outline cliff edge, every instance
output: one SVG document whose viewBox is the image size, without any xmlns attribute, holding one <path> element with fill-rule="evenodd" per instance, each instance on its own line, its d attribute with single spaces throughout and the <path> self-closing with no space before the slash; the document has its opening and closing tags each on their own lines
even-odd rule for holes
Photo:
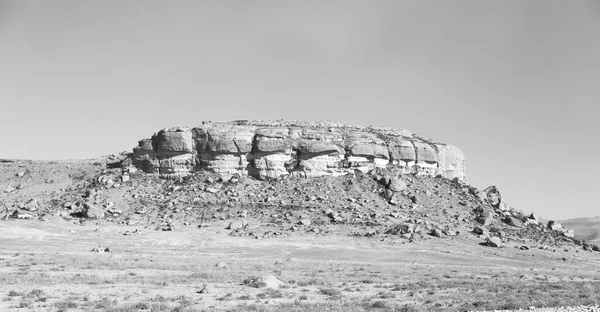
<svg viewBox="0 0 600 312">
<path fill-rule="evenodd" d="M 229 122 L 204 122 L 198 127 L 178 127 L 163 129 L 148 139 L 140 140 L 133 151 L 133 165 L 147 173 L 154 173 L 166 178 L 185 176 L 197 171 L 205 170 L 223 174 L 234 174 L 249 175 L 259 179 L 274 179 L 287 175 L 300 177 L 335 176 L 353 173 L 356 169 L 365 172 L 374 168 L 391 166 L 396 167 L 404 173 L 422 174 L 466 181 L 465 162 L 464 155 L 457 147 L 421 137 L 406 130 L 384 127 L 346 125 L 333 122 L 269 121 L 253 121 L 242 120 Z"/>
</svg>

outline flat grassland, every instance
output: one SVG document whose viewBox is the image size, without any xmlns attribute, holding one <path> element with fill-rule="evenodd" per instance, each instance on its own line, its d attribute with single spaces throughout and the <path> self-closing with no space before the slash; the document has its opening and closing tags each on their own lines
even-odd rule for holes
<svg viewBox="0 0 600 312">
<path fill-rule="evenodd" d="M 495 248 L 480 246 L 478 239 L 435 239 L 412 243 L 400 238 L 382 241 L 371 238 L 357 238 L 335 233 L 327 235 L 296 233 L 284 238 L 256 239 L 229 236 L 225 221 L 212 223 L 206 228 L 186 227 L 170 232 L 162 232 L 104 223 L 79 225 L 54 217 L 46 221 L 5 221 L 0 223 L 0 311 L 204 311 L 208 310 L 249 311 L 459 311 L 527 308 L 531 306 L 544 307 L 597 304 L 600 300 L 600 254 L 575 249 L 523 250 L 510 246 Z M 249 281 L 264 275 L 272 275 L 286 284 L 278 289 L 256 288 L 248 285 Z M 91 251 L 100 246 L 110 248 L 110 252 Z"/>
</svg>

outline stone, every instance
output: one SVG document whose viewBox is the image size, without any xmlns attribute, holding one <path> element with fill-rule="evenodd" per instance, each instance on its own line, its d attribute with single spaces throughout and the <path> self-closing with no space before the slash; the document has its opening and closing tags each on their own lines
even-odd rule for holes
<svg viewBox="0 0 600 312">
<path fill-rule="evenodd" d="M 86 190 L 84 197 L 87 198 L 91 198 L 95 197 L 96 193 L 96 190 L 92 189 L 87 189 L 89 190 Z"/>
<path fill-rule="evenodd" d="M 498 248 L 499 247 L 502 245 L 501 240 L 497 237 L 494 236 L 489 238 L 488 239 L 486 243 L 487 246 L 492 247 Z"/>
<path fill-rule="evenodd" d="M 442 236 L 443 238 L 443 233 L 438 229 L 433 229 L 430 234 L 431 235 L 435 237 L 441 238 Z"/>
<path fill-rule="evenodd" d="M 38 209 L 38 203 L 36 199 L 31 199 L 25 203 L 22 208 L 25 210 L 32 212 L 37 211 Z"/>
<path fill-rule="evenodd" d="M 474 233 L 478 235 L 482 235 L 486 237 L 489 237 L 489 232 L 486 230 L 480 227 L 474 227 L 472 231 Z"/>
<path fill-rule="evenodd" d="M 104 218 L 105 215 L 104 210 L 101 209 L 96 207 L 90 203 L 86 201 L 83 205 L 82 215 L 86 218 L 91 219 L 100 219 Z"/>
<path fill-rule="evenodd" d="M 223 262 L 218 262 L 220 263 L 216 263 L 215 266 L 216 267 L 222 269 L 227 268 L 227 264 Z"/>
<path fill-rule="evenodd" d="M 331 122 L 273 121 L 255 121 L 241 120 L 230 122 L 203 122 L 201 126 L 190 128 L 170 128 L 161 130 L 149 139 L 140 140 L 133 153 L 131 163 L 140 170 L 166 178 L 180 177 L 202 170 L 223 174 L 249 175 L 261 179 L 275 179 L 289 175 L 304 177 L 312 177 L 328 175 L 335 176 L 352 174 L 356 171 L 365 172 L 379 167 L 396 166 L 403 173 L 416 173 L 434 176 L 439 175 L 464 182 L 466 178 L 463 153 L 456 147 L 431 140 L 426 140 L 405 130 L 385 127 L 368 127 L 347 125 Z"/>
<path fill-rule="evenodd" d="M 563 232 L 563 235 L 566 237 L 570 238 L 574 238 L 575 234 L 574 235 L 574 230 L 568 230 L 565 232 Z"/>
<path fill-rule="evenodd" d="M 241 220 L 232 220 L 226 228 L 227 229 L 233 230 L 246 228 L 248 224 L 245 221 Z"/>
<path fill-rule="evenodd" d="M 516 227 L 520 227 L 522 226 L 522 222 L 518 219 L 514 217 L 510 216 L 506 216 L 504 220 L 507 224 Z"/>
<path fill-rule="evenodd" d="M 483 199 L 493 207 L 498 209 L 502 200 L 502 197 L 499 191 L 496 186 L 491 186 L 487 188 L 482 192 Z"/>
<path fill-rule="evenodd" d="M 407 187 L 406 183 L 402 180 L 398 178 L 392 178 L 388 187 L 388 189 L 394 192 L 399 192 L 403 191 L 407 189 Z"/>
<path fill-rule="evenodd" d="M 538 219 L 534 213 L 532 212 L 528 217 L 528 219 L 538 221 Z"/>
<path fill-rule="evenodd" d="M 416 225 L 411 223 L 402 223 L 404 224 L 399 224 L 389 229 L 385 232 L 386 234 L 399 235 L 410 233 L 412 233 L 415 231 Z"/>
<path fill-rule="evenodd" d="M 492 223 L 494 214 L 491 212 L 487 211 L 482 213 L 481 213 L 479 217 L 477 218 L 477 222 L 485 226 L 487 226 L 491 224 Z"/>
<path fill-rule="evenodd" d="M 311 221 L 307 219 L 303 219 L 299 221 L 300 226 L 301 225 L 308 226 L 311 224 Z"/>
<path fill-rule="evenodd" d="M 250 279 L 245 281 L 244 283 L 246 286 L 258 288 L 277 289 L 286 284 L 272 275 L 265 275 L 259 277 Z"/>
<path fill-rule="evenodd" d="M 557 223 L 554 221 L 549 221 L 548 224 L 548 228 L 555 231 L 562 231 L 564 230 L 561 224 Z"/>
<path fill-rule="evenodd" d="M 13 184 L 9 184 L 5 190 L 3 191 L 6 193 L 12 193 L 12 192 L 17 190 L 16 188 L 11 185 Z"/>
<path fill-rule="evenodd" d="M 16 219 L 22 219 L 26 220 L 29 219 L 33 219 L 34 217 L 32 214 L 26 211 L 19 209 L 15 209 L 11 215 L 10 217 Z"/>
</svg>

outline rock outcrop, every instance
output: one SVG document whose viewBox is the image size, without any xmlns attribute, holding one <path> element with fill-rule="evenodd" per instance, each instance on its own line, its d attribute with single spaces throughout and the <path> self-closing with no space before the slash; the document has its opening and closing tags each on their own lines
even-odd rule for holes
<svg viewBox="0 0 600 312">
<path fill-rule="evenodd" d="M 207 170 L 223 174 L 235 174 L 248 175 L 261 179 L 273 179 L 288 175 L 303 177 L 314 177 L 328 175 L 336 176 L 352 173 L 356 170 L 365 172 L 377 167 L 395 166 L 405 173 L 440 175 L 449 179 L 457 178 L 462 181 L 466 180 L 464 155 L 458 148 L 418 136 L 405 130 L 383 127 L 372 127 L 352 126 L 331 122 L 255 121 L 234 121 L 232 122 L 202 122 L 201 126 L 192 128 L 182 127 L 163 129 L 149 139 L 140 140 L 133 154 L 133 162 L 135 166 L 147 173 L 154 173 L 167 178 L 184 176 L 199 170 Z"/>
</svg>

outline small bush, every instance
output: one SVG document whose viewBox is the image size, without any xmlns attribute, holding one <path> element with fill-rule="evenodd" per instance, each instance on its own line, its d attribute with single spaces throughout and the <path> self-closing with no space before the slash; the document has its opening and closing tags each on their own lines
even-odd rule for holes
<svg viewBox="0 0 600 312">
<path fill-rule="evenodd" d="M 11 297 L 23 296 L 25 294 L 15 291 L 16 290 L 11 290 L 10 292 L 9 290 L 8 296 Z"/>
<path fill-rule="evenodd" d="M 319 290 L 321 294 L 327 295 L 333 298 L 337 298 L 341 297 L 341 291 L 337 289 L 333 288 L 323 288 Z"/>
</svg>

